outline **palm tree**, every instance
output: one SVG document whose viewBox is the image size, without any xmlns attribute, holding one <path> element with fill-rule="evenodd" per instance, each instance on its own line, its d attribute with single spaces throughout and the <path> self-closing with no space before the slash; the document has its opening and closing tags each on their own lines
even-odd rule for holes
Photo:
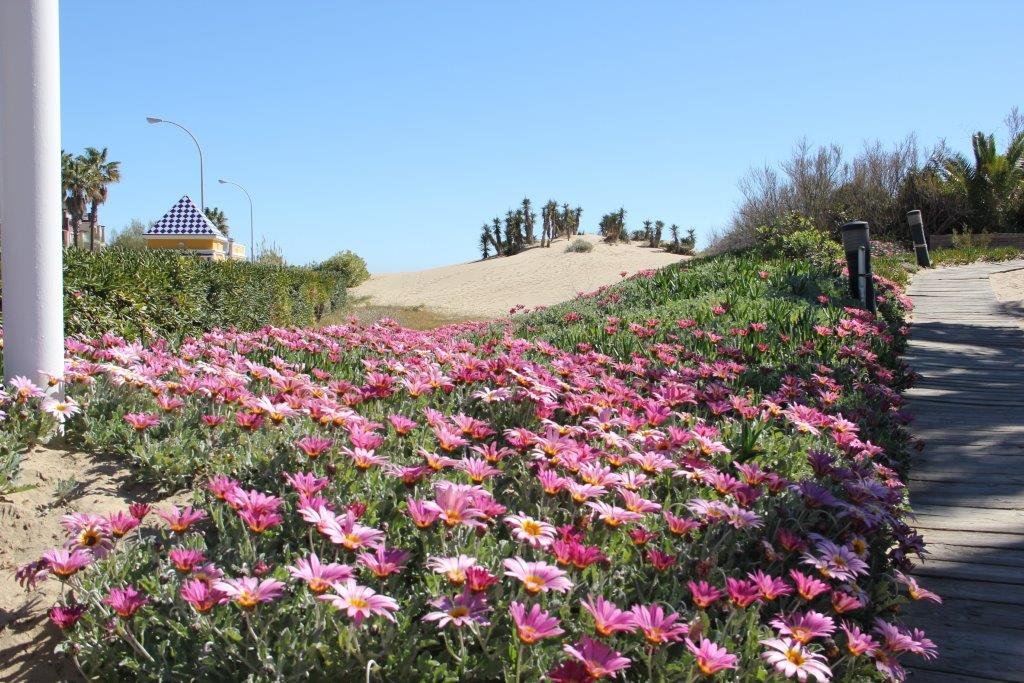
<svg viewBox="0 0 1024 683">
<path fill-rule="evenodd" d="M 653 239 L 653 222 L 650 220 L 645 220 L 642 224 L 644 232 L 644 239 L 650 244 Z"/>
<path fill-rule="evenodd" d="M 98 207 L 107 201 L 109 185 L 120 181 L 120 161 L 108 161 L 108 150 L 105 146 L 102 150 L 91 147 L 87 147 L 84 154 L 79 157 L 81 161 L 89 170 L 91 182 L 87 192 L 87 198 L 91 203 L 91 222 L 92 238 L 90 242 L 95 249 L 96 237 L 96 231 L 99 225 Z"/>
<path fill-rule="evenodd" d="M 572 234 L 575 235 L 580 234 L 581 215 L 583 210 L 582 207 L 577 206 L 572 213 L 572 217 L 571 221 L 572 225 Z"/>
<path fill-rule="evenodd" d="M 228 221 L 224 212 L 217 207 L 207 207 L 204 211 L 206 216 L 225 236 L 229 236 L 229 228 Z"/>
<path fill-rule="evenodd" d="M 489 252 L 491 244 L 491 235 L 490 226 L 488 223 L 484 223 L 482 227 L 479 241 L 482 255 L 482 259 L 486 260 L 490 254 Z"/>
<path fill-rule="evenodd" d="M 79 238 L 80 224 L 87 210 L 89 196 L 94 190 L 96 180 L 92 169 L 84 162 L 84 158 L 80 155 L 76 157 L 62 150 L 62 180 L 63 202 L 70 216 L 72 235 L 72 246 L 79 246 Z"/>
<path fill-rule="evenodd" d="M 650 247 L 655 248 L 661 246 L 661 245 L 665 224 L 662 220 L 657 220 L 654 226 L 654 230 L 649 245 Z"/>
<path fill-rule="evenodd" d="M 534 230 L 536 215 L 532 210 L 531 202 L 528 198 L 524 197 L 522 201 L 522 210 L 525 234 L 524 236 L 526 244 L 533 244 L 535 240 Z"/>
<path fill-rule="evenodd" d="M 505 243 L 502 239 L 501 222 L 500 217 L 495 217 L 492 221 L 492 232 L 496 255 L 499 256 L 505 255 L 505 251 L 507 243 L 507 234 Z"/>
<path fill-rule="evenodd" d="M 1005 225 L 1008 212 L 1024 193 L 1024 133 L 1019 133 L 1013 137 L 1004 154 L 997 153 L 994 135 L 977 132 L 972 137 L 973 161 L 958 153 L 950 155 L 942 160 L 939 171 L 944 180 L 966 199 L 970 208 L 971 227 L 976 232 L 1001 228 Z"/>
</svg>

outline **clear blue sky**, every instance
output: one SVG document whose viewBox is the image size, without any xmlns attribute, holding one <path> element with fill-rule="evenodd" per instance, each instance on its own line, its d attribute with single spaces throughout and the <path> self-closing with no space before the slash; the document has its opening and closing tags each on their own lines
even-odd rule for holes
<svg viewBox="0 0 1024 683">
<path fill-rule="evenodd" d="M 583 228 L 593 232 L 601 213 L 625 206 L 629 225 L 653 217 L 706 231 L 726 224 L 740 196 L 735 183 L 751 167 L 784 158 L 798 137 L 857 148 L 868 138 L 891 142 L 915 131 L 924 144 L 943 138 L 961 149 L 976 128 L 999 132 L 1010 107 L 1023 104 L 1024 52 L 1019 48 L 1024 2 L 640 2 L 385 2 L 359 3 L 181 0 L 166 2 L 64 0 L 61 4 L 63 147 L 107 146 L 122 163 L 123 181 L 112 189 L 100 219 L 117 230 L 134 218 L 157 219 L 184 193 L 198 199 L 198 165 L 192 141 L 172 126 L 146 124 L 147 114 L 178 121 L 194 131 L 206 151 L 206 203 L 225 209 L 235 233 L 248 242 L 248 206 L 240 190 L 216 183 L 219 176 L 244 184 L 256 200 L 256 232 L 279 244 L 290 261 L 303 264 L 348 247 L 365 256 L 373 272 L 415 269 L 474 259 L 479 225 L 528 196 L 540 205 L 550 197 L 584 207 Z"/>
</svg>

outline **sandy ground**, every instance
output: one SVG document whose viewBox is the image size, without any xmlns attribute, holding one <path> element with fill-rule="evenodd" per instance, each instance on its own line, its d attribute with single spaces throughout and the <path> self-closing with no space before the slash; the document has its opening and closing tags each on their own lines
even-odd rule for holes
<svg viewBox="0 0 1024 683">
<path fill-rule="evenodd" d="M 1006 272 L 993 274 L 990 278 L 990 283 L 999 301 L 1004 303 L 1009 310 L 1022 317 L 1021 326 L 1024 327 L 1024 268 Z"/>
<path fill-rule="evenodd" d="M 39 558 L 44 551 L 63 543 L 64 535 L 59 523 L 62 515 L 75 511 L 104 513 L 125 509 L 131 501 L 155 502 L 144 489 L 128 485 L 128 470 L 108 458 L 73 452 L 37 448 L 25 455 L 16 485 L 35 485 L 28 490 L 0 497 L 0 681 L 45 682 L 82 680 L 70 659 L 53 654 L 53 649 L 60 641 L 59 631 L 50 623 L 46 613 L 60 595 L 60 583 L 52 579 L 41 582 L 37 590 L 26 592 L 14 581 L 14 573 L 18 566 Z M 53 506 L 56 482 L 73 476 L 80 484 L 63 505 Z"/>
<path fill-rule="evenodd" d="M 423 306 L 449 316 L 488 318 L 504 315 L 520 303 L 528 308 L 561 302 L 619 281 L 624 271 L 630 274 L 643 270 L 662 267 L 686 258 L 635 244 L 605 244 L 596 235 L 578 237 L 594 244 L 594 250 L 586 253 L 566 253 L 567 240 L 559 239 L 548 248 L 535 247 L 515 256 L 495 258 L 414 272 L 373 275 L 368 281 L 349 291 L 355 299 L 366 298 L 365 303 L 380 306 Z"/>
</svg>

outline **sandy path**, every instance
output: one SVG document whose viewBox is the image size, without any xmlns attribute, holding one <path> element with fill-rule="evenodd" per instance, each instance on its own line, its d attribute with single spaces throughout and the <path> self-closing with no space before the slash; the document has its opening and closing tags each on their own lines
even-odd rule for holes
<svg viewBox="0 0 1024 683">
<path fill-rule="evenodd" d="M 999 301 L 1007 305 L 1009 310 L 1022 317 L 1021 324 L 1024 328 L 1024 268 L 998 273 L 990 275 L 990 283 Z"/>
<path fill-rule="evenodd" d="M 660 268 L 686 258 L 633 244 L 606 245 L 596 235 L 579 236 L 593 244 L 595 249 L 586 253 L 565 253 L 566 239 L 557 240 L 550 248 L 535 247 L 515 256 L 497 258 L 413 272 L 374 275 L 367 282 L 349 291 L 352 296 L 358 298 L 369 297 L 366 303 L 384 306 L 422 306 L 450 315 L 485 318 L 501 316 L 520 303 L 528 308 L 558 303 L 618 281 L 624 271 L 632 274 L 641 270 Z"/>
<path fill-rule="evenodd" d="M 53 649 L 60 641 L 59 630 L 49 622 L 47 611 L 60 596 L 60 583 L 52 578 L 40 583 L 37 590 L 26 593 L 15 581 L 13 575 L 18 566 L 39 558 L 44 551 L 62 544 L 65 536 L 59 522 L 63 515 L 75 511 L 105 513 L 123 510 L 134 500 L 154 501 L 143 488 L 130 486 L 128 482 L 129 471 L 108 458 L 87 454 L 37 448 L 25 455 L 15 485 L 30 485 L 34 488 L 0 497 L 0 681 L 41 682 L 82 680 L 70 659 L 53 654 Z M 55 487 L 58 480 L 73 477 L 81 484 L 63 505 L 53 505 Z M 180 503 L 187 496 L 180 494 L 169 500 Z"/>
</svg>

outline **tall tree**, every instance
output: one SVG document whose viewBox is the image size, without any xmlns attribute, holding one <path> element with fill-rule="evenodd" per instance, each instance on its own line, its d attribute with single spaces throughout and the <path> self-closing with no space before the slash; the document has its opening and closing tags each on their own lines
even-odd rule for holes
<svg viewBox="0 0 1024 683">
<path fill-rule="evenodd" d="M 112 161 L 108 159 L 108 149 L 105 147 L 100 150 L 93 147 L 87 147 L 82 157 L 82 161 L 89 170 L 92 182 L 88 190 L 88 199 L 91 204 L 90 212 L 92 236 L 91 244 L 95 245 L 99 223 L 98 212 L 99 206 L 107 201 L 110 184 L 121 181 L 120 161 Z"/>
<path fill-rule="evenodd" d="M 506 245 L 502 238 L 502 229 L 501 220 L 499 217 L 495 217 L 492 222 L 492 233 L 495 246 L 496 255 L 498 256 L 505 255 Z M 505 239 L 507 240 L 507 234 Z"/>
<path fill-rule="evenodd" d="M 535 235 L 534 231 L 535 225 L 536 215 L 532 210 L 532 206 L 529 198 L 524 197 L 522 201 L 522 208 L 521 210 L 523 218 L 524 235 L 525 243 L 531 245 L 535 242 Z"/>
<path fill-rule="evenodd" d="M 229 236 L 229 226 L 227 218 L 224 212 L 217 207 L 206 207 L 204 211 L 205 215 L 225 236 Z"/>
<path fill-rule="evenodd" d="M 485 222 L 482 227 L 479 243 L 481 251 L 482 259 L 486 260 L 490 255 L 491 240 L 490 225 Z"/>
<path fill-rule="evenodd" d="M 572 235 L 580 234 L 581 217 L 583 209 L 578 206 L 574 210 L 572 216 Z"/>
<path fill-rule="evenodd" d="M 644 239 L 649 245 L 653 238 L 653 222 L 650 220 L 646 220 L 642 223 L 644 234 Z"/>
<path fill-rule="evenodd" d="M 654 223 L 654 228 L 648 245 L 653 248 L 660 247 L 662 240 L 663 232 L 665 225 L 664 221 L 658 220 Z"/>
<path fill-rule="evenodd" d="M 1021 201 L 1024 193 L 1024 133 L 1015 134 L 1004 154 L 998 153 L 994 136 L 978 132 L 972 136 L 973 160 L 959 153 L 949 155 L 943 162 L 940 170 L 946 182 L 966 198 L 970 209 L 971 228 L 976 231 L 995 230 L 1005 227 L 1007 215 L 1016 202 Z"/>
</svg>

